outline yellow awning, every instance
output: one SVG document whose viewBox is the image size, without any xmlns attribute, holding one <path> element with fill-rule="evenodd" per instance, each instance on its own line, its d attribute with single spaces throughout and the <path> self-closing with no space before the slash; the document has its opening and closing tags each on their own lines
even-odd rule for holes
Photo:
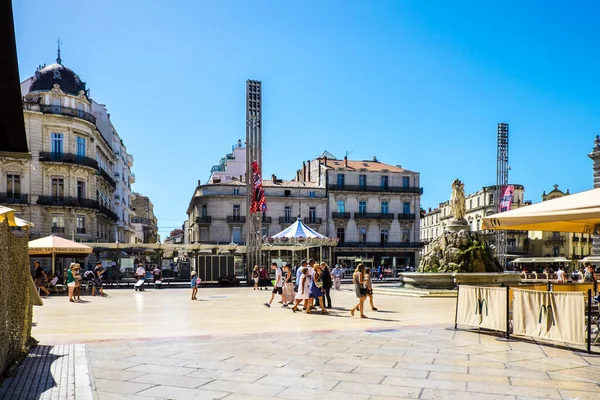
<svg viewBox="0 0 600 400">
<path fill-rule="evenodd" d="M 519 230 L 569 232 L 591 234 L 600 230 L 600 188 L 596 189 L 574 194 L 501 213 L 488 216 L 483 218 L 482 229 L 489 230 Z"/>
<path fill-rule="evenodd" d="M 15 210 L 4 206 L 0 206 L 0 223 L 7 219 L 9 226 L 18 227 L 22 227 L 33 226 L 33 224 L 17 217 L 14 214 Z"/>
</svg>

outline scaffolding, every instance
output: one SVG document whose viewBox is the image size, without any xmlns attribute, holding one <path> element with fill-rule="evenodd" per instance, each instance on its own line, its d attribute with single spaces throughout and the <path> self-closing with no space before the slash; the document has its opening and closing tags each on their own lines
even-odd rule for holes
<svg viewBox="0 0 600 400">
<path fill-rule="evenodd" d="M 502 196 L 504 188 L 508 185 L 508 176 L 509 166 L 508 162 L 509 140 L 509 126 L 505 123 L 498 123 L 497 130 L 497 167 L 496 190 L 496 211 L 497 213 L 501 212 Z M 498 260 L 503 269 L 506 269 L 507 239 L 505 229 L 496 231 L 495 243 Z"/>
</svg>

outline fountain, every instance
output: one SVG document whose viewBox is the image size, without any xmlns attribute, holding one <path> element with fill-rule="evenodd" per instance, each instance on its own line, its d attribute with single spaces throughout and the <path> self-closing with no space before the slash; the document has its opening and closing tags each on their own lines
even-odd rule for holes
<svg viewBox="0 0 600 400">
<path fill-rule="evenodd" d="M 429 251 L 421 259 L 416 273 L 400 273 L 400 280 L 405 287 L 427 289 L 452 289 L 458 284 L 497 285 L 520 284 L 520 276 L 513 274 L 505 274 L 492 249 L 483 235 L 478 232 L 471 232 L 469 225 L 465 218 L 466 211 L 464 185 L 460 180 L 455 179 L 452 184 L 452 193 L 450 203 L 453 217 L 444 232 L 431 242 Z"/>
</svg>

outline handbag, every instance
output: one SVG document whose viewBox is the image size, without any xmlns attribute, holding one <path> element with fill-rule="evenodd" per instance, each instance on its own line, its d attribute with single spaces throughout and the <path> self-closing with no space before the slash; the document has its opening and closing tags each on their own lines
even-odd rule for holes
<svg viewBox="0 0 600 400">
<path fill-rule="evenodd" d="M 196 279 L 196 283 L 198 286 L 201 282 L 201 279 L 199 278 Z"/>
<path fill-rule="evenodd" d="M 315 282 L 316 287 L 320 289 L 324 288 L 323 287 L 323 282 L 321 281 L 317 281 L 319 282 Z"/>
</svg>

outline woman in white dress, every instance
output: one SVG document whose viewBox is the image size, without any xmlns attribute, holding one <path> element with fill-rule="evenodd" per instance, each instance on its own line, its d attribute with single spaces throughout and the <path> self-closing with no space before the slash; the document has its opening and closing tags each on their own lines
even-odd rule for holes
<svg viewBox="0 0 600 400">
<path fill-rule="evenodd" d="M 298 292 L 295 298 L 295 303 L 291 310 L 295 313 L 298 309 L 298 305 L 304 300 L 304 306 L 307 310 L 307 313 L 311 313 L 308 307 L 308 303 L 310 291 L 311 277 L 308 273 L 308 267 L 303 267 L 300 282 L 298 285 Z"/>
</svg>

